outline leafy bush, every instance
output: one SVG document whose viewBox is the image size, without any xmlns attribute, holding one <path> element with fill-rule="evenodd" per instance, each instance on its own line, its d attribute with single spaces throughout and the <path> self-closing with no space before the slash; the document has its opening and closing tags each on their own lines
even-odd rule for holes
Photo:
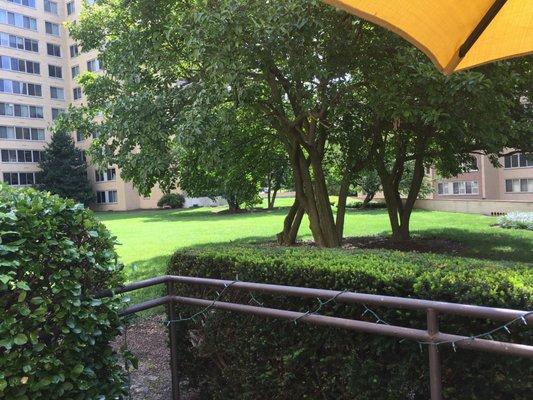
<svg viewBox="0 0 533 400">
<path fill-rule="evenodd" d="M 386 203 L 384 202 L 370 202 L 366 204 L 365 209 L 383 209 L 387 208 Z M 363 202 L 359 201 L 353 201 L 355 202 L 351 202 L 346 205 L 346 208 L 355 209 L 361 209 L 363 204 Z"/>
<path fill-rule="evenodd" d="M 169 207 L 173 209 L 179 208 L 183 208 L 183 207 L 185 203 L 185 199 L 183 195 L 182 194 L 172 193 L 168 193 L 163 195 L 160 199 L 157 204 L 158 207 Z"/>
<path fill-rule="evenodd" d="M 104 226 L 94 218 L 93 214 L 80 204 L 31 189 L 19 190 L 0 186 L 0 398 L 33 400 L 118 398 L 124 391 L 124 374 L 117 360 L 117 354 L 108 344 L 120 333 L 121 323 L 117 312 L 120 300 L 105 299 L 101 300 L 90 297 L 94 292 L 120 284 L 120 268 L 114 248 L 115 240 Z"/>
<path fill-rule="evenodd" d="M 201 390 L 201 398 L 212 399 L 356 399 L 360 400 L 381 399 L 428 399 L 428 350 L 421 351 L 418 344 L 330 328 L 272 320 L 226 312 L 218 311 L 193 321 L 181 322 L 180 370 L 190 383 Z M 323 250 L 311 248 L 278 248 L 242 245 L 219 245 L 180 251 L 173 256 L 169 266 L 169 273 L 175 274 L 279 284 L 355 291 L 505 307 L 528 310 L 533 306 L 533 271 L 529 265 L 500 263 L 431 254 L 406 253 L 381 250 Z M 441 347 L 445 396 L 451 399 L 514 399 L 524 400 L 530 397 L 533 384 L 530 378 L 533 365 L 527 360 L 462 350 L 455 352 L 448 347 Z M 262 304 L 267 307 L 304 311 L 316 309 L 318 301 L 256 294 L 253 299 L 244 293 L 229 289 L 224 293 L 222 301 Z M 500 323 L 457 317 L 442 316 L 441 330 L 466 335 L 488 331 Z M 375 307 L 375 311 L 390 323 L 423 329 L 426 325 L 424 313 Z M 319 313 L 373 321 L 371 314 L 364 315 L 362 307 L 328 303 Z M 180 295 L 213 299 L 217 297 L 213 290 L 183 285 L 178 288 Z M 512 327 L 512 340 L 527 341 L 531 336 L 524 327 L 518 324 Z M 179 306 L 183 316 L 195 314 L 199 309 Z M 506 334 L 494 335 L 495 339 L 509 340 Z"/>
<path fill-rule="evenodd" d="M 533 212 L 513 212 L 499 218 L 498 223 L 501 227 L 505 228 L 533 230 Z"/>
</svg>

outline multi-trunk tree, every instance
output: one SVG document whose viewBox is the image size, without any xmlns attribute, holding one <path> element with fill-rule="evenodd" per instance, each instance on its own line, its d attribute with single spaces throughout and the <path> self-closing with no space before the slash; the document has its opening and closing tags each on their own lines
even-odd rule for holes
<svg viewBox="0 0 533 400">
<path fill-rule="evenodd" d="M 379 175 L 387 201 L 394 238 L 407 238 L 410 211 L 419 192 L 424 166 L 435 163 L 445 174 L 455 171 L 471 149 L 487 152 L 504 143 L 486 134 L 489 121 L 497 128 L 512 126 L 504 110 L 516 109 L 516 92 L 506 97 L 504 84 L 493 85 L 492 80 L 511 81 L 507 75 L 488 77 L 482 73 L 459 74 L 449 78 L 438 75 L 431 63 L 409 48 L 407 43 L 381 29 L 315 0 L 266 2 L 257 0 L 226 0 L 207 2 L 166 0 L 142 1 L 101 0 L 84 12 L 70 32 L 85 50 L 98 49 L 107 71 L 101 76 L 90 74 L 80 78 L 89 102 L 86 108 L 69 112 L 62 124 L 88 131 L 94 129 L 94 116 L 102 114 L 94 159 L 119 164 L 124 178 L 131 180 L 144 193 L 157 183 L 166 190 L 186 181 L 186 157 L 198 161 L 234 145 L 242 159 L 246 160 L 255 147 L 243 142 L 243 136 L 260 143 L 267 135 L 276 148 L 283 148 L 291 169 L 296 198 L 277 240 L 284 244 L 294 243 L 303 215 L 307 214 L 314 241 L 321 247 L 337 247 L 342 241 L 346 196 L 357 173 L 373 164 Z M 212 119 L 225 109 L 247 117 L 255 128 L 244 135 L 232 124 L 213 130 Z M 338 173 L 339 205 L 335 216 L 329 200 L 328 173 Z M 413 165 L 413 176 L 405 204 L 401 198 L 399 186 L 407 164 Z M 246 177 L 254 173 L 259 164 L 250 163 L 233 170 L 233 177 Z M 493 98 L 499 105 L 487 105 L 487 112 L 497 111 L 484 120 L 482 110 L 488 102 Z M 220 178 L 221 171 L 212 169 L 212 173 Z"/>
</svg>

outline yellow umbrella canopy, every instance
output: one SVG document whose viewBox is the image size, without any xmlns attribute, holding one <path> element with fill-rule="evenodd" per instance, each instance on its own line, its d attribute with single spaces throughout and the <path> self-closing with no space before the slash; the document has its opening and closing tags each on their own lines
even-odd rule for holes
<svg viewBox="0 0 533 400">
<path fill-rule="evenodd" d="M 325 2 L 389 29 L 405 38 L 427 54 L 439 69 L 447 74 L 494 61 L 533 53 L 533 0 L 324 0 Z"/>
</svg>

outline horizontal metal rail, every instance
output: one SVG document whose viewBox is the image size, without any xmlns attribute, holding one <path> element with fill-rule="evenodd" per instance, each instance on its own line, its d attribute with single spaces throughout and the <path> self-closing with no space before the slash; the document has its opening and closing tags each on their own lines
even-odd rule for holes
<svg viewBox="0 0 533 400">
<path fill-rule="evenodd" d="M 479 318 L 484 318 L 501 321 L 510 321 L 527 313 L 525 311 L 464 304 L 388 296 L 349 292 L 345 292 L 339 295 L 339 291 L 279 285 L 214 279 L 182 276 L 165 275 L 140 281 L 120 287 L 112 291 L 104 291 L 98 296 L 102 297 L 129 292 L 156 285 L 170 282 L 193 285 L 217 287 L 228 287 L 228 290 L 241 290 L 300 297 L 305 298 L 312 298 L 329 299 L 336 296 L 335 300 L 340 303 L 353 304 L 364 304 L 376 306 L 424 311 L 428 309 L 433 309 L 442 314 L 458 315 Z M 528 323 L 533 324 L 533 314 L 525 317 Z"/>
<path fill-rule="evenodd" d="M 163 305 L 167 305 L 171 354 L 172 390 L 174 400 L 179 399 L 179 382 L 177 358 L 177 341 L 176 314 L 176 304 L 195 306 L 279 319 L 332 327 L 372 334 L 377 334 L 411 340 L 428 345 L 431 400 L 442 400 L 441 360 L 437 347 L 441 344 L 449 343 L 458 348 L 522 357 L 533 359 L 533 346 L 522 344 L 489 340 L 478 337 L 471 337 L 439 332 L 438 314 L 456 315 L 510 322 L 521 319 L 525 324 L 533 323 L 533 313 L 524 311 L 399 297 L 289 286 L 193 277 L 166 275 L 137 282 L 100 293 L 97 297 L 108 297 L 166 283 L 167 295 L 131 306 L 122 311 L 120 315 L 128 315 Z M 427 316 L 427 330 L 321 315 L 315 313 L 294 311 L 220 301 L 186 297 L 176 295 L 175 283 L 212 287 L 221 287 L 225 290 L 240 290 L 299 297 L 334 300 L 338 303 L 367 305 L 423 311 Z"/>
</svg>

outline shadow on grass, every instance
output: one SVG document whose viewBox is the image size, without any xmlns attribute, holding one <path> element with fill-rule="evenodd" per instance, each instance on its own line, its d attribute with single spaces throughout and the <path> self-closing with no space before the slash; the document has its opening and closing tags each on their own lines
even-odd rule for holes
<svg viewBox="0 0 533 400">
<path fill-rule="evenodd" d="M 533 240 L 520 232 L 503 231 L 502 228 L 495 227 L 482 231 L 473 231 L 465 229 L 452 228 L 428 229 L 413 231 L 413 233 L 428 238 L 443 238 L 451 240 L 458 243 L 463 247 L 463 251 L 458 255 L 462 256 L 502 261 L 533 263 Z"/>
<path fill-rule="evenodd" d="M 123 212 L 103 213 L 98 214 L 99 218 L 104 222 L 109 221 L 124 220 L 134 218 L 142 219 L 145 222 L 174 222 L 183 221 L 194 222 L 213 221 L 220 222 L 245 218 L 257 218 L 266 217 L 274 215 L 286 215 L 290 207 L 280 207 L 272 210 L 262 209 L 254 210 L 233 214 L 226 213 L 224 208 L 208 208 L 192 209 L 170 210 L 144 210 Z"/>
</svg>

